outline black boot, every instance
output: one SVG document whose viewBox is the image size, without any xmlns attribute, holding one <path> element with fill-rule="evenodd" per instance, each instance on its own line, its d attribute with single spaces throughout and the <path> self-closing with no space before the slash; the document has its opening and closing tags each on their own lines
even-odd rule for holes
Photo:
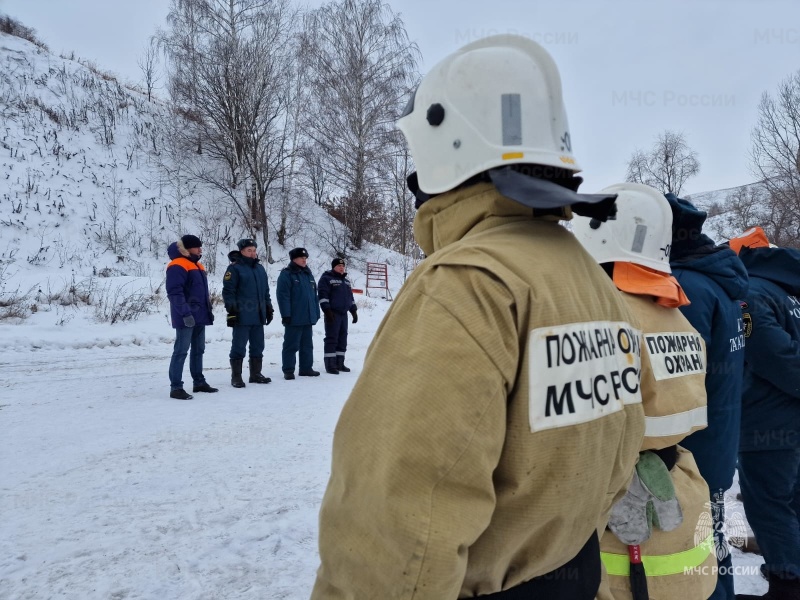
<svg viewBox="0 0 800 600">
<path fill-rule="evenodd" d="M 308 370 L 299 371 L 298 375 L 303 376 L 310 377 L 319 376 L 320 374 L 321 373 L 312 369 L 308 369 Z"/>
<path fill-rule="evenodd" d="M 271 379 L 262 375 L 261 373 L 262 365 L 262 357 L 255 358 L 250 356 L 249 363 L 250 372 L 249 381 L 251 383 L 256 383 L 263 384 L 270 383 Z"/>
<path fill-rule="evenodd" d="M 245 384 L 242 378 L 243 359 L 230 359 L 230 363 L 232 371 L 231 381 L 231 385 L 235 388 L 244 388 Z"/>
<path fill-rule="evenodd" d="M 337 367 L 338 371 L 343 372 L 349 372 L 352 370 L 344 365 L 344 356 L 345 355 L 341 354 L 337 356 Z"/>
<path fill-rule="evenodd" d="M 193 385 L 193 393 L 203 392 L 208 393 L 214 393 L 219 391 L 218 388 L 214 388 L 204 381 L 203 383 L 199 384 Z"/>
<path fill-rule="evenodd" d="M 189 400 L 193 398 L 193 395 L 188 394 L 184 389 L 180 388 L 179 389 L 171 390 L 170 394 L 170 398 L 174 399 L 185 400 Z"/>
<path fill-rule="evenodd" d="M 336 367 L 336 357 L 325 357 L 324 360 L 325 368 L 326 372 L 330 374 L 334 374 L 338 375 L 339 371 Z"/>
<path fill-rule="evenodd" d="M 294 380 L 295 378 L 293 371 L 284 371 L 284 379 L 287 380 Z"/>
<path fill-rule="evenodd" d="M 745 594 L 736 594 L 736 600 L 800 600 L 800 579 L 796 578 L 788 579 L 781 578 L 771 573 L 769 578 L 769 590 L 766 595 L 760 596 Z"/>
</svg>

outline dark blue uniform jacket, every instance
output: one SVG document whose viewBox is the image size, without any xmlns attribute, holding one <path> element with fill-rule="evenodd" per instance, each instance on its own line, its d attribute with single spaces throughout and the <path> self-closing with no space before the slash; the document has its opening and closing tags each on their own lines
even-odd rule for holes
<svg viewBox="0 0 800 600">
<path fill-rule="evenodd" d="M 318 284 L 318 291 L 320 307 L 323 311 L 328 308 L 338 313 L 345 313 L 351 310 L 355 310 L 356 306 L 352 290 L 352 284 L 346 273 L 340 274 L 333 270 L 330 270 L 323 273 Z"/>
<path fill-rule="evenodd" d="M 318 301 L 316 282 L 311 271 L 308 267 L 301 268 L 295 262 L 290 262 L 288 266 L 280 271 L 276 286 L 276 295 L 281 316 L 291 318 L 290 326 L 298 326 L 313 325 L 319 320 L 320 312 Z"/>
<path fill-rule="evenodd" d="M 235 257 L 236 262 L 229 265 L 223 278 L 223 286 L 222 295 L 226 309 L 229 313 L 239 315 L 237 324 L 242 326 L 265 325 L 267 320 L 267 308 L 272 306 L 267 275 L 266 271 L 258 259 L 248 258 L 240 254 Z"/>
<path fill-rule="evenodd" d="M 740 256 L 748 271 L 750 278 L 745 324 L 750 330 L 746 341 L 742 423 L 740 449 L 744 451 L 779 449 L 792 449 L 800 447 L 800 297 L 800 250 L 785 248 L 744 248 L 740 252 Z"/>
<path fill-rule="evenodd" d="M 671 269 L 692 303 L 679 309 L 705 340 L 707 349 L 707 371 L 706 380 L 708 427 L 687 437 L 680 444 L 693 453 L 701 473 L 708 483 L 711 491 L 730 489 L 737 459 L 741 411 L 742 376 L 745 354 L 744 325 L 742 315 L 742 302 L 747 291 L 748 279 L 744 266 L 734 252 L 728 248 L 706 246 L 706 250 L 673 262 Z"/>
</svg>

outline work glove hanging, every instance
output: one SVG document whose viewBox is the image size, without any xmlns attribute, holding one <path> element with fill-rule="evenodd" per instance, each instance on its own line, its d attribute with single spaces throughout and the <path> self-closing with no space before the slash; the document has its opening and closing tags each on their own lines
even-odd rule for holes
<svg viewBox="0 0 800 600">
<path fill-rule="evenodd" d="M 267 315 L 266 320 L 267 325 L 269 325 L 272 321 L 274 317 L 274 310 L 272 306 L 271 305 L 267 305 L 266 312 Z"/>
<path fill-rule="evenodd" d="M 651 536 L 653 526 L 667 532 L 678 527 L 682 522 L 682 513 L 670 474 L 661 458 L 651 451 L 640 453 L 632 481 L 625 495 L 612 508 L 608 527 L 620 541 L 628 545 L 640 545 Z"/>
<path fill-rule="evenodd" d="M 183 318 L 183 322 L 186 328 L 193 328 L 196 324 L 195 318 L 191 314 L 184 317 Z"/>
<path fill-rule="evenodd" d="M 235 327 L 238 323 L 238 313 L 228 311 L 226 319 L 226 323 L 227 327 Z"/>
<path fill-rule="evenodd" d="M 291 318 L 289 317 L 283 317 L 281 320 L 283 326 L 289 326 L 291 322 Z"/>
<path fill-rule="evenodd" d="M 352 323 L 354 324 L 358 322 L 358 317 L 357 310 L 355 309 L 350 310 L 352 317 Z"/>
<path fill-rule="evenodd" d="M 324 316 L 324 322 L 329 324 L 333 323 L 335 319 L 335 315 L 333 311 L 329 308 L 327 308 L 323 310 Z"/>
</svg>

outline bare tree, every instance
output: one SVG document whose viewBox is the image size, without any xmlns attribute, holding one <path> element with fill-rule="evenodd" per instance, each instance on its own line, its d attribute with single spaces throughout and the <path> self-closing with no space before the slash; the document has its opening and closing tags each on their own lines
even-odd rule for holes
<svg viewBox="0 0 800 600">
<path fill-rule="evenodd" d="M 645 184 L 655 188 L 665 193 L 673 193 L 679 196 L 685 182 L 699 172 L 700 164 L 697 157 L 697 153 L 690 149 L 682 133 L 665 130 L 657 139 L 649 151 L 636 150 L 629 161 L 627 169 L 626 181 Z"/>
<path fill-rule="evenodd" d="M 154 89 L 160 78 L 158 71 L 158 59 L 159 55 L 156 38 L 151 38 L 143 55 L 136 61 L 142 73 L 142 79 L 146 90 L 148 101 L 152 101 L 152 94 Z"/>
<path fill-rule="evenodd" d="M 302 163 L 301 175 L 299 183 L 312 199 L 316 205 L 321 206 L 328 197 L 329 187 L 323 162 L 322 151 L 318 146 L 305 146 L 300 152 Z"/>
<path fill-rule="evenodd" d="M 391 194 L 391 185 L 382 176 L 381 167 L 393 150 L 398 138 L 392 135 L 394 124 L 416 74 L 419 52 L 416 45 L 410 42 L 402 20 L 379 0 L 339 0 L 324 5 L 310 14 L 304 40 L 310 62 L 310 90 L 314 103 L 305 120 L 305 133 L 321 151 L 319 155 L 328 181 L 338 189 L 332 208 L 347 219 L 344 223 L 351 232 L 351 242 L 357 248 L 371 236 L 370 226 L 380 214 L 386 197 Z"/>
<path fill-rule="evenodd" d="M 197 182 L 193 174 L 197 168 L 194 164 L 195 154 L 183 135 L 186 128 L 186 119 L 174 111 L 161 116 L 158 120 L 158 131 L 162 132 L 162 136 L 154 140 L 153 145 L 157 144 L 157 152 L 154 156 L 162 192 L 166 196 L 165 209 L 167 218 L 173 223 L 173 234 L 180 236 L 184 234 L 184 220 L 186 216 L 187 201 L 194 193 L 197 187 Z"/>
<path fill-rule="evenodd" d="M 407 175 L 413 170 L 411 156 L 406 144 L 401 143 L 394 146 L 397 150 L 391 159 L 388 169 L 387 179 L 392 183 L 393 194 L 391 199 L 390 218 L 388 225 L 389 231 L 389 247 L 395 250 L 403 256 L 404 281 L 413 260 L 412 255 L 417 246 L 413 234 L 413 222 L 415 215 L 415 199 L 407 185 Z M 395 135 L 400 135 L 399 131 L 395 131 Z"/>
<path fill-rule="evenodd" d="M 308 74 L 308 62 L 303 42 L 303 37 L 301 33 L 296 39 L 294 62 L 295 67 L 292 71 L 290 84 L 287 88 L 288 92 L 287 104 L 290 108 L 286 111 L 284 127 L 289 141 L 289 162 L 288 167 L 281 175 L 280 192 L 276 203 L 279 215 L 279 223 L 276 229 L 276 239 L 281 246 L 285 245 L 288 236 L 290 215 L 297 211 L 292 211 L 292 203 L 298 199 L 293 192 L 295 180 L 298 175 L 296 168 L 296 162 L 302 152 L 299 146 L 301 134 L 300 120 L 309 106 L 309 101 L 307 88 Z M 271 252 L 268 257 L 269 263 L 273 262 Z"/>
<path fill-rule="evenodd" d="M 800 70 L 781 82 L 775 97 L 764 91 L 760 102 L 758 121 L 751 134 L 752 145 L 751 156 L 753 173 L 758 177 L 766 191 L 769 219 L 762 225 L 772 241 L 780 246 L 800 247 Z"/>
<path fill-rule="evenodd" d="M 170 63 L 170 95 L 190 119 L 182 136 L 205 155 L 204 167 L 196 172 L 197 177 L 216 188 L 230 200 L 241 217 L 245 228 L 252 233 L 261 232 L 265 247 L 269 248 L 268 194 L 272 185 L 286 174 L 293 149 L 291 142 L 291 123 L 287 116 L 294 66 L 296 9 L 292 8 L 288 0 L 172 0 L 169 17 L 173 29 L 161 35 Z"/>
</svg>

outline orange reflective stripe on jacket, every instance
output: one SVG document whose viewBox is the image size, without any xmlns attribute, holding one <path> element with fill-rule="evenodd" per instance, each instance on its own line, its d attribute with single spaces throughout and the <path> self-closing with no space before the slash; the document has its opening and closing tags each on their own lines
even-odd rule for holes
<svg viewBox="0 0 800 600">
<path fill-rule="evenodd" d="M 167 265 L 167 269 L 173 266 L 177 265 L 183 267 L 187 271 L 198 269 L 204 271 L 204 267 L 202 264 L 193 262 L 187 258 L 183 257 L 178 258 L 174 259 Z"/>
</svg>

